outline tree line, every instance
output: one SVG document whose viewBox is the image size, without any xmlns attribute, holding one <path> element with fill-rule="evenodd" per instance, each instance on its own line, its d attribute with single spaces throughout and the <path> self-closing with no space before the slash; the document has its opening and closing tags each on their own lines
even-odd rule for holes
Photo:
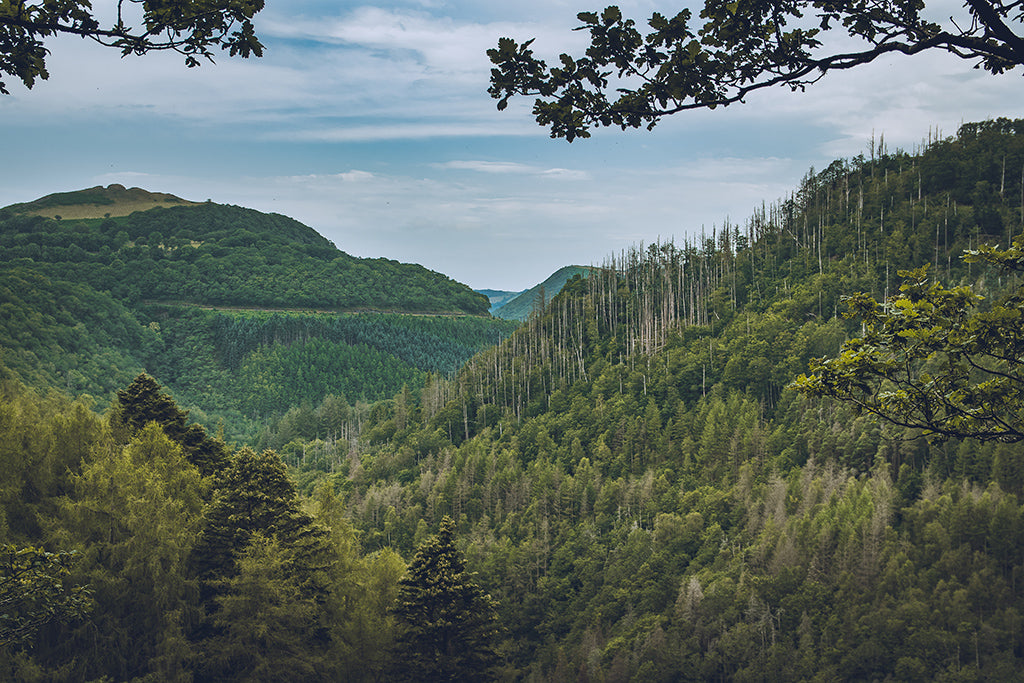
<svg viewBox="0 0 1024 683">
<path fill-rule="evenodd" d="M 0 245 L 5 260 L 40 269 L 52 276 L 85 283 L 132 306 L 144 301 L 174 301 L 222 306 L 295 307 L 332 310 L 369 309 L 486 315 L 489 305 L 486 298 L 444 276 L 419 266 L 385 259 L 359 259 L 342 252 L 315 231 L 287 217 L 236 207 L 207 203 L 201 205 L 153 209 L 121 218 L 62 221 L 5 211 L 0 217 Z"/>
</svg>

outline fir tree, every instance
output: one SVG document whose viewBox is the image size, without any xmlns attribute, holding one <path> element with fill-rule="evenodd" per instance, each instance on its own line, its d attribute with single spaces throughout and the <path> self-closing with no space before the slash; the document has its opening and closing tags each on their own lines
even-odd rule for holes
<svg viewBox="0 0 1024 683">
<path fill-rule="evenodd" d="M 319 652 L 327 647 L 325 630 L 319 627 L 322 608 L 329 595 L 328 572 L 338 556 L 328 544 L 326 531 L 299 507 L 298 493 L 277 453 L 269 449 L 258 454 L 249 448 L 241 449 L 221 478 L 213 498 L 204 515 L 204 525 L 193 552 L 192 565 L 200 580 L 201 599 L 207 617 L 191 635 L 206 655 L 195 680 L 280 680 L 280 662 L 274 663 L 275 658 L 288 661 L 297 680 L 317 679 L 313 673 L 321 664 Z M 284 613 L 291 614 L 281 635 L 268 635 L 268 625 Z M 309 648 L 298 648 L 296 643 L 305 641 Z"/>
<path fill-rule="evenodd" d="M 233 577 L 237 570 L 236 563 L 256 533 L 271 536 L 295 553 L 293 569 L 306 581 L 320 567 L 325 533 L 299 506 L 298 493 L 277 453 L 269 449 L 258 454 L 249 448 L 243 448 L 237 455 L 219 483 L 213 500 L 205 514 L 205 522 L 193 556 L 194 566 L 202 579 L 210 581 Z"/>
<path fill-rule="evenodd" d="M 455 525 L 450 517 L 444 516 L 438 534 L 429 537 L 419 548 L 406 576 L 402 580 L 395 614 L 406 629 L 399 639 L 400 664 L 398 673 L 403 679 L 422 681 L 480 681 L 493 679 L 498 657 L 492 645 L 498 631 L 495 602 L 472 581 L 472 575 L 465 570 L 464 556 L 455 544 Z"/>
<path fill-rule="evenodd" d="M 228 458 L 226 446 L 220 440 L 209 437 L 202 426 L 195 424 L 187 425 L 188 411 L 180 409 L 171 396 L 161 391 L 161 386 L 152 377 L 141 373 L 125 388 L 117 392 L 118 402 L 113 421 L 115 425 L 125 430 L 129 436 L 136 434 L 149 422 L 157 422 L 170 439 L 182 446 L 189 461 L 197 467 L 206 476 L 222 471 L 227 465 Z"/>
</svg>

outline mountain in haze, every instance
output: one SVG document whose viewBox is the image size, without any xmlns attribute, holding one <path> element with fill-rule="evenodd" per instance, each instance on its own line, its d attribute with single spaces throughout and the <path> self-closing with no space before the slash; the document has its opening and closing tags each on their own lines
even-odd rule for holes
<svg viewBox="0 0 1024 683">
<path fill-rule="evenodd" d="M 577 275 L 586 278 L 591 269 L 587 267 L 574 265 L 562 267 L 541 283 L 524 291 L 505 298 L 504 302 L 496 304 L 492 298 L 491 315 L 508 320 L 525 321 L 533 311 L 543 309 L 547 301 L 559 293 L 568 281 Z"/>
<path fill-rule="evenodd" d="M 522 293 L 523 290 L 518 291 L 514 291 L 487 289 L 474 290 L 488 297 L 490 305 L 489 312 L 493 315 L 496 310 L 509 301 Z"/>
</svg>

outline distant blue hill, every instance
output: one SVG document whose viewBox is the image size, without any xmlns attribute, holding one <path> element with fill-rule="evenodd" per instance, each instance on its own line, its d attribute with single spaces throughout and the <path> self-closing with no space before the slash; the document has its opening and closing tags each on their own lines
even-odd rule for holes
<svg viewBox="0 0 1024 683">
<path fill-rule="evenodd" d="M 523 290 L 519 291 L 511 291 L 488 289 L 480 289 L 475 291 L 488 297 L 490 304 L 489 312 L 493 315 L 496 310 L 516 297 L 523 293 Z"/>
<path fill-rule="evenodd" d="M 585 277 L 589 274 L 590 267 L 572 265 L 563 267 L 550 276 L 543 282 L 506 300 L 503 304 L 495 304 L 495 299 L 491 299 L 492 305 L 490 312 L 493 316 L 509 320 L 516 320 L 525 321 L 533 310 L 538 306 L 541 292 L 543 291 L 545 300 L 549 300 L 560 292 L 565 283 L 577 275 Z M 481 290 L 486 294 L 487 290 Z"/>
</svg>

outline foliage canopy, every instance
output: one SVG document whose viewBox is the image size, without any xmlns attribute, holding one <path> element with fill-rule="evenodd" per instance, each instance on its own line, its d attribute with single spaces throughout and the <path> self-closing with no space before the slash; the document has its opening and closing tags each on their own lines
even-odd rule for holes
<svg viewBox="0 0 1024 683">
<path fill-rule="evenodd" d="M 252 19 L 265 6 L 262 0 L 117 0 L 116 20 L 111 26 L 102 25 L 90 2 L 83 0 L 63 0 L 33 4 L 18 0 L 0 1 L 0 73 L 20 79 L 28 89 L 34 86 L 36 78 L 46 79 L 50 76 L 46 66 L 47 49 L 43 40 L 59 34 L 76 35 L 119 50 L 123 55 L 143 55 L 151 51 L 169 50 L 184 55 L 187 67 L 199 66 L 201 59 L 213 60 L 213 48 L 219 47 L 233 56 L 262 56 L 263 48 L 254 31 Z M 128 17 L 131 10 L 140 6 L 142 17 Z M 10 93 L 0 79 L 0 93 Z M 140 22 L 138 26 L 128 25 L 134 19 Z"/>
<path fill-rule="evenodd" d="M 65 551 L 54 553 L 33 546 L 19 547 L 5 542 L 0 548 L 0 646 L 29 641 L 43 625 L 53 621 L 70 621 L 85 615 L 90 607 L 89 590 L 82 586 L 66 586 L 65 581 L 74 558 L 73 553 Z"/>
<path fill-rule="evenodd" d="M 838 357 L 811 362 L 812 375 L 801 375 L 793 384 L 807 394 L 837 398 L 901 426 L 922 428 L 927 435 L 1013 442 L 1024 440 L 1024 329 L 1020 326 L 1024 315 L 1024 288 L 1020 287 L 991 306 L 980 308 L 984 298 L 965 285 L 948 289 L 928 278 L 927 267 L 899 273 L 906 278 L 899 291 L 882 305 L 866 293 L 848 297 L 851 313 L 865 321 L 864 334 L 846 343 Z M 967 261 L 987 260 L 1011 271 L 1024 269 L 1024 237 L 1018 237 L 1010 249 L 987 247 L 967 252 Z"/>
<path fill-rule="evenodd" d="M 662 117 L 691 109 L 720 107 L 742 101 L 753 91 L 781 85 L 800 91 L 832 71 L 850 69 L 891 53 L 914 55 L 927 50 L 942 50 L 977 62 L 977 66 L 995 74 L 1011 70 L 1024 62 L 1024 39 L 1020 34 L 1022 18 L 1020 3 L 1001 0 L 967 0 L 961 16 L 953 18 L 952 32 L 926 18 L 924 0 L 867 1 L 863 0 L 706 0 L 700 16 L 704 23 L 698 28 L 691 24 L 692 12 L 686 8 L 670 18 L 655 12 L 647 22 L 651 30 L 644 33 L 614 5 L 601 12 L 581 12 L 577 16 L 592 40 L 583 57 L 560 54 L 559 65 L 550 67 L 532 54 L 532 39 L 522 43 L 502 37 L 496 48 L 488 51 L 493 67 L 489 92 L 503 110 L 512 96 L 537 96 L 533 112 L 539 124 L 550 128 L 552 137 L 589 137 L 592 126 L 653 127 Z M 835 38 L 853 38 L 859 46 L 853 50 L 834 49 Z"/>
</svg>

